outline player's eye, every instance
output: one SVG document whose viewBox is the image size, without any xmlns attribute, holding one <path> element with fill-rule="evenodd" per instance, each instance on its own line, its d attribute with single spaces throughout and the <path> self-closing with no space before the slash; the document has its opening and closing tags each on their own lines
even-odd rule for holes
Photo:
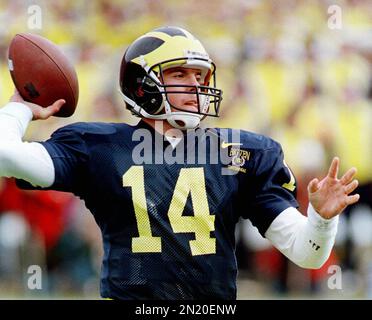
<svg viewBox="0 0 372 320">
<path fill-rule="evenodd" d="M 183 78 L 184 77 L 184 73 L 182 72 L 175 72 L 173 75 L 174 78 Z"/>
</svg>

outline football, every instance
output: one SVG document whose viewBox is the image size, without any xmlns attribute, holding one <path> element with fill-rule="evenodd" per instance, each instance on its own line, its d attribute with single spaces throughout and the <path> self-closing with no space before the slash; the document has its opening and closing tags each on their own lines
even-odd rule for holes
<svg viewBox="0 0 372 320">
<path fill-rule="evenodd" d="M 55 116 L 60 117 L 70 117 L 74 112 L 77 105 L 79 92 L 78 83 L 78 79 L 74 67 L 58 46 L 49 40 L 39 35 L 27 33 L 21 33 L 15 35 L 9 46 L 8 53 L 8 66 L 14 84 L 17 89 L 25 101 L 35 103 L 43 107 L 47 107 L 59 99 L 64 99 L 66 102 Z"/>
</svg>

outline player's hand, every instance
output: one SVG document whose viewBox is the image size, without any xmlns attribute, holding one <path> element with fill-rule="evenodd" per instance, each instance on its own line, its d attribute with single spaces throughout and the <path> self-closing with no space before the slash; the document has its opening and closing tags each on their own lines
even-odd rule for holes
<svg viewBox="0 0 372 320">
<path fill-rule="evenodd" d="M 326 177 L 320 181 L 315 178 L 308 185 L 308 190 L 309 200 L 315 210 L 324 218 L 329 219 L 339 214 L 349 205 L 356 203 L 360 198 L 359 194 L 349 195 L 358 187 L 358 181 L 354 177 L 357 171 L 354 167 L 350 169 L 338 180 L 339 158 L 334 157 Z"/>
<path fill-rule="evenodd" d="M 33 120 L 36 120 L 40 119 L 44 120 L 57 113 L 65 102 L 65 100 L 61 99 L 60 99 L 56 101 L 51 105 L 45 108 L 38 105 L 30 102 L 26 102 L 19 93 L 17 89 L 16 88 L 13 95 L 10 99 L 11 102 L 19 102 L 24 104 L 29 107 L 33 114 Z"/>
</svg>

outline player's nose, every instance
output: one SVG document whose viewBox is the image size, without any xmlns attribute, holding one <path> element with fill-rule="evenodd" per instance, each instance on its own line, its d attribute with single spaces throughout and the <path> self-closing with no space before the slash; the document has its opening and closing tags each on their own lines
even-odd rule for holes
<svg viewBox="0 0 372 320">
<path fill-rule="evenodd" d="M 198 86 L 200 85 L 198 78 L 196 75 L 193 74 L 189 76 L 187 80 L 188 83 L 187 84 L 191 87 L 189 88 L 188 88 L 190 92 L 196 92 L 198 90 Z"/>
</svg>

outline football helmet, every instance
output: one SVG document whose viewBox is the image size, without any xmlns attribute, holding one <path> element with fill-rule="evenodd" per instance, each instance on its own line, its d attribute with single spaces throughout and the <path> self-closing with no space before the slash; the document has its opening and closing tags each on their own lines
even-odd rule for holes
<svg viewBox="0 0 372 320">
<path fill-rule="evenodd" d="M 120 71 L 120 90 L 127 107 L 132 113 L 138 116 L 153 119 L 166 120 L 174 127 L 180 129 L 190 129 L 198 127 L 201 120 L 208 116 L 218 116 L 222 95 L 222 90 L 216 88 L 216 67 L 203 46 L 190 32 L 178 27 L 162 27 L 153 30 L 135 40 L 126 50 L 122 59 Z M 163 71 L 174 67 L 193 68 L 201 71 L 201 85 L 164 84 L 163 77 Z M 198 111 L 192 111 L 184 110 L 179 106 L 172 105 L 169 99 L 168 94 L 191 94 L 196 96 Z"/>
</svg>

